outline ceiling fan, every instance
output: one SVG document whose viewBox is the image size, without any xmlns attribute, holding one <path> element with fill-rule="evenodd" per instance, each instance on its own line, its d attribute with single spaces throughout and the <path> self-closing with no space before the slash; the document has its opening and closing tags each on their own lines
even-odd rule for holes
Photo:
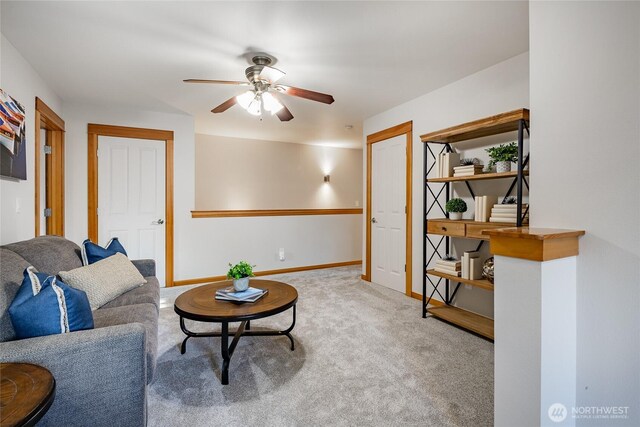
<svg viewBox="0 0 640 427">
<path fill-rule="evenodd" d="M 327 94 L 285 85 L 276 84 L 286 73 L 270 66 L 272 58 L 262 55 L 257 55 L 252 58 L 253 65 L 244 70 L 248 82 L 238 81 L 193 79 L 185 79 L 184 83 L 198 83 L 221 84 L 244 86 L 250 86 L 249 90 L 240 95 L 231 98 L 211 110 L 212 113 L 221 113 L 238 103 L 250 114 L 258 116 L 265 110 L 278 117 L 282 121 L 288 121 L 294 118 L 289 110 L 279 99 L 280 94 L 284 94 L 303 98 L 314 101 L 330 104 L 334 102 L 333 96 Z"/>
</svg>

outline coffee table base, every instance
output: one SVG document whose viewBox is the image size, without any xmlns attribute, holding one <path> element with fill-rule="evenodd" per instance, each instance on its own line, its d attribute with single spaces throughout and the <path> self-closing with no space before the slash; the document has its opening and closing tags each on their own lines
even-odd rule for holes
<svg viewBox="0 0 640 427">
<path fill-rule="evenodd" d="M 223 360 L 221 379 L 222 385 L 228 385 L 229 381 L 228 376 L 229 366 L 230 360 L 241 337 L 244 336 L 287 336 L 291 344 L 291 351 L 294 351 L 295 347 L 293 338 L 290 333 L 294 328 L 296 320 L 296 304 L 292 306 L 293 312 L 293 321 L 288 329 L 281 331 L 273 331 L 269 330 L 261 331 L 254 331 L 250 330 L 250 320 L 242 321 L 237 329 L 231 332 L 233 339 L 230 346 L 228 342 L 229 336 L 229 322 L 220 322 L 222 327 L 221 332 L 193 332 L 187 329 L 183 317 L 180 315 L 180 325 L 181 329 L 186 336 L 181 345 L 181 354 L 185 354 L 187 341 L 192 337 L 221 337 L 221 349 Z"/>
</svg>

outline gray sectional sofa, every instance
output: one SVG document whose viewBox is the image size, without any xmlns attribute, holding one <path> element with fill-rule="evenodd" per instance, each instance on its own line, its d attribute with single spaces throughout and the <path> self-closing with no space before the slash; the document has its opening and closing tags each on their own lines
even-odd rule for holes
<svg viewBox="0 0 640 427">
<path fill-rule="evenodd" d="M 52 274 L 82 266 L 80 249 L 76 244 L 61 237 L 44 236 L 0 247 L 0 362 L 28 362 L 46 367 L 56 379 L 56 396 L 53 405 L 38 425 L 49 426 L 140 426 L 146 425 L 146 387 L 152 381 L 156 364 L 158 327 L 159 284 L 155 276 L 155 262 L 151 260 L 133 260 L 134 264 L 147 280 L 146 284 L 122 295 L 93 312 L 95 329 L 20 340 L 15 340 L 15 335 L 7 310 L 22 281 L 24 269 L 31 264 L 40 272 Z"/>
</svg>

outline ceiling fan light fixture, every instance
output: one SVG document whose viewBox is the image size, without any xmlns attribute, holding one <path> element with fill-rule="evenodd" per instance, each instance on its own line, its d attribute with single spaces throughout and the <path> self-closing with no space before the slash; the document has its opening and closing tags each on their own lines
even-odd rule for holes
<svg viewBox="0 0 640 427">
<path fill-rule="evenodd" d="M 260 95 L 256 95 L 249 105 L 246 109 L 249 114 L 256 116 L 260 116 L 262 113 L 261 102 Z"/>
<path fill-rule="evenodd" d="M 291 86 L 276 84 L 286 73 L 270 66 L 275 59 L 265 54 L 256 54 L 251 60 L 253 64 L 245 70 L 245 76 L 248 82 L 225 80 L 195 79 L 185 79 L 185 83 L 200 83 L 232 85 L 250 87 L 247 91 L 237 96 L 231 97 L 210 111 L 215 114 L 225 112 L 235 105 L 238 104 L 249 113 L 256 116 L 262 116 L 263 110 L 277 116 L 281 122 L 287 122 L 293 119 L 293 115 L 286 105 L 282 104 L 276 93 L 283 95 L 301 98 L 316 102 L 331 104 L 335 101 L 331 95 Z"/>
<path fill-rule="evenodd" d="M 272 115 L 277 113 L 279 111 L 284 107 L 271 93 L 266 92 L 262 94 L 262 99 L 265 110 L 269 111 Z"/>
<path fill-rule="evenodd" d="M 237 96 L 236 99 L 239 105 L 246 110 L 248 110 L 253 100 L 255 99 L 256 95 L 254 91 L 250 90 L 249 90 L 240 95 Z"/>
</svg>

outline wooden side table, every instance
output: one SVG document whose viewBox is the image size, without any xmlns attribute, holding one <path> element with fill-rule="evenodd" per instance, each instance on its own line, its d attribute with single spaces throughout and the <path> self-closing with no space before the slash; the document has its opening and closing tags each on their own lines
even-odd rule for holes
<svg viewBox="0 0 640 427">
<path fill-rule="evenodd" d="M 46 413 L 54 401 L 56 384 L 53 376 L 47 369 L 37 365 L 25 363 L 0 363 L 0 423 L 3 427 L 24 426 L 34 426 Z"/>
</svg>

